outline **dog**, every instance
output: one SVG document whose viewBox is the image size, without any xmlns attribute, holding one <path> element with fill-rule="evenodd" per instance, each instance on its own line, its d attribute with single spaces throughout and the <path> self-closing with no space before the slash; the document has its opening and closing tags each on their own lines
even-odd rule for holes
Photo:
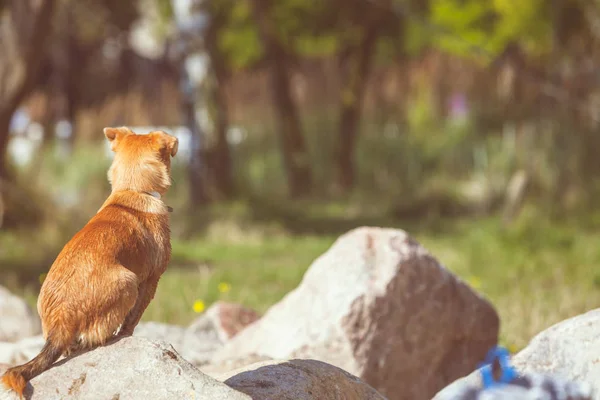
<svg viewBox="0 0 600 400">
<path fill-rule="evenodd" d="M 169 217 L 170 209 L 161 199 L 171 185 L 171 160 L 178 152 L 178 139 L 162 131 L 156 131 L 140 135 L 126 127 L 104 128 L 103 132 L 110 144 L 115 156 L 107 174 L 113 190 L 99 210 L 83 228 L 66 244 L 53 263 L 41 288 L 37 306 L 41 319 L 45 344 L 39 354 L 26 364 L 8 369 L 0 380 L 6 388 L 15 391 L 22 400 L 27 382 L 51 367 L 60 357 L 101 346 L 118 337 L 131 335 L 148 305 L 154 297 L 158 282 L 170 262 L 171 251 Z"/>
</svg>

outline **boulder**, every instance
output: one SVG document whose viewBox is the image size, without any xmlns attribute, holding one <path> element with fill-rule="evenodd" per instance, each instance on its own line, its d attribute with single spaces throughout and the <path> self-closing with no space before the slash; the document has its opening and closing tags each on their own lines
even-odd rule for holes
<svg viewBox="0 0 600 400">
<path fill-rule="evenodd" d="M 429 399 L 447 384 L 473 370 L 498 339 L 499 319 L 493 306 L 437 262 L 421 245 L 401 230 L 362 227 L 342 235 L 328 251 L 312 263 L 299 286 L 271 308 L 263 317 L 240 332 L 218 351 L 213 361 L 217 363 L 256 354 L 276 359 L 307 358 L 319 360 L 336 366 L 360 378 L 390 399 Z"/>
<path fill-rule="evenodd" d="M 0 362 L 9 365 L 13 365 L 22 364 L 29 361 L 39 353 L 44 345 L 45 341 L 42 335 L 37 335 L 39 336 L 28 337 L 17 342 L 0 342 Z"/>
<path fill-rule="evenodd" d="M 164 342 L 152 342 L 144 338 L 128 337 L 113 343 L 59 362 L 52 368 L 32 380 L 25 391 L 27 399 L 120 399 L 124 400 L 197 399 L 250 400 L 251 398 L 204 374 L 182 358 L 170 345 Z M 0 399 L 15 399 L 15 394 L 0 388 Z"/>
<path fill-rule="evenodd" d="M 185 327 L 155 322 L 140 322 L 134 332 L 134 336 L 146 338 L 155 341 L 164 341 L 169 343 L 188 361 L 197 366 L 205 365 L 210 361 L 215 352 L 219 349 L 232 337 L 245 326 L 258 319 L 258 314 L 252 310 L 233 303 L 217 302 L 193 322 L 189 327 Z M 0 342 L 0 363 L 15 365 L 25 363 L 37 355 L 45 343 L 41 334 L 14 342 Z"/>
<path fill-rule="evenodd" d="M 252 322 L 256 321 L 259 317 L 255 311 L 233 303 L 217 302 L 198 318 L 187 328 L 155 322 L 140 322 L 134 332 L 134 336 L 145 337 L 152 340 L 162 340 L 169 343 L 188 361 L 197 366 L 205 365 L 210 361 L 216 351 L 220 348 L 241 329 Z"/>
<path fill-rule="evenodd" d="M 41 333 L 41 323 L 38 315 L 24 300 L 14 295 L 4 287 L 0 286 L 0 342 L 14 342 L 24 338 L 36 335 Z"/>
<path fill-rule="evenodd" d="M 479 371 L 475 371 L 469 375 L 454 382 L 435 395 L 433 400 L 530 400 L 593 400 L 591 385 L 577 383 L 554 376 L 535 373 L 522 373 L 515 379 L 508 384 L 498 385 L 484 390 Z"/>
<path fill-rule="evenodd" d="M 184 327 L 154 322 L 141 322 L 136 328 L 133 335 L 137 337 L 143 337 L 154 341 L 158 340 L 168 342 L 188 361 L 197 366 L 203 365 L 210 361 L 213 355 L 223 344 L 219 339 L 216 332 L 208 330 L 199 334 L 192 334 Z"/>
<path fill-rule="evenodd" d="M 591 384 L 595 395 L 594 399 L 600 399 L 600 309 L 596 309 L 575 317 L 560 322 L 541 332 L 532 339 L 526 348 L 513 357 L 512 362 L 516 369 L 523 372 L 535 372 L 555 375 L 571 381 Z"/>
<path fill-rule="evenodd" d="M 356 377 L 332 365 L 315 360 L 274 360 L 256 363 L 238 370 L 233 371 L 216 378 L 223 381 L 229 386 L 248 395 L 253 399 L 269 400 L 385 400 L 385 398 L 373 388 Z"/>
<path fill-rule="evenodd" d="M 530 342 L 527 347 L 511 358 L 511 363 L 522 376 L 539 375 L 546 376 L 557 385 L 568 386 L 574 390 L 577 389 L 581 398 L 588 396 L 588 386 L 594 400 L 600 400 L 600 338 L 597 331 L 600 326 L 600 308 L 563 321 L 552 326 L 536 335 Z M 457 380 L 436 395 L 433 400 L 443 400 L 452 398 L 452 394 L 465 388 L 474 388 L 479 389 L 482 385 L 479 373 L 476 371 L 463 378 Z"/>
<path fill-rule="evenodd" d="M 238 304 L 219 301 L 208 308 L 206 312 L 195 320 L 187 329 L 188 334 L 201 336 L 208 332 L 215 332 L 221 343 L 225 343 L 246 327 L 260 318 L 260 316 L 256 311 Z"/>
</svg>

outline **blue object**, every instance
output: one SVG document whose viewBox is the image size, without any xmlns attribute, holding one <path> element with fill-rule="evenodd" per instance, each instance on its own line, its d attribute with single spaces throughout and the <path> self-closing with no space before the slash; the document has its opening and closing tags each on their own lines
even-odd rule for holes
<svg viewBox="0 0 600 400">
<path fill-rule="evenodd" d="M 483 363 L 480 368 L 483 384 L 483 389 L 485 390 L 495 386 L 499 386 L 503 384 L 507 384 L 517 377 L 517 372 L 510 364 L 510 356 L 508 350 L 504 348 L 496 346 L 489 351 L 484 362 Z M 493 374 L 493 364 L 496 359 L 498 360 L 502 372 L 499 380 L 495 382 Z"/>
</svg>

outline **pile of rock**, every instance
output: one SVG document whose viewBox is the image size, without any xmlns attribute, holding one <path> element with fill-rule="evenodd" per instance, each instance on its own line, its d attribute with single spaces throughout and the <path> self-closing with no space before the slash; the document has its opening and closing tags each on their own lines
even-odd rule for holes
<svg viewBox="0 0 600 400">
<path fill-rule="evenodd" d="M 358 228 L 340 237 L 327 252 L 313 262 L 299 286 L 261 317 L 252 310 L 231 303 L 217 303 L 187 328 L 150 322 L 140 324 L 132 337 L 66 360 L 34 379 L 28 389 L 32 399 L 58 398 L 168 399 L 179 398 L 244 399 L 364 399 L 415 400 L 443 399 L 454 390 L 479 384 L 475 374 L 459 379 L 473 372 L 498 340 L 499 318 L 492 305 L 441 265 L 421 246 L 401 230 L 377 228 Z M 535 339 L 530 346 L 514 359 L 519 371 L 556 373 L 574 381 L 598 382 L 595 367 L 593 326 L 588 323 L 599 315 L 592 314 L 579 321 L 564 323 L 570 326 L 576 323 L 577 337 L 566 328 L 555 327 Z M 10 319 L 7 327 L 2 313 L 0 332 L 27 332 L 16 342 L 16 335 L 0 337 L 0 368 L 24 362 L 34 357 L 44 344 L 38 329 L 20 329 L 20 321 L 35 327 L 38 322 L 26 321 L 25 317 Z M 13 296 L 0 290 L 0 311 L 4 312 L 2 296 Z M 0 389 L 0 399 L 12 397 Z M 30 309 L 22 314 L 35 319 Z M 587 342 L 592 348 L 582 348 Z"/>
</svg>

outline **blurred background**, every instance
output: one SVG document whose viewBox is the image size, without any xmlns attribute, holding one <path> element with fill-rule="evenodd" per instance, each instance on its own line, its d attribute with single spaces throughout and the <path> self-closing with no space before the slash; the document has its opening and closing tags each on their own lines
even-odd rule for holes
<svg viewBox="0 0 600 400">
<path fill-rule="evenodd" d="M 111 190 L 105 175 L 112 158 L 101 128 L 127 125 L 140 134 L 159 128 L 180 137 L 180 153 L 175 157 L 173 186 L 165 200 L 172 208 L 173 260 L 144 319 L 185 325 L 217 299 L 242 303 L 263 312 L 299 283 L 308 266 L 344 232 L 364 224 L 406 229 L 428 248 L 442 263 L 493 302 L 502 316 L 502 344 L 519 349 L 537 332 L 563 319 L 600 305 L 600 211 L 596 200 L 600 190 L 600 0 L 1 0 L 0 9 L 0 283 L 23 296 L 34 306 L 41 282 L 60 249 L 98 209 Z"/>
</svg>

